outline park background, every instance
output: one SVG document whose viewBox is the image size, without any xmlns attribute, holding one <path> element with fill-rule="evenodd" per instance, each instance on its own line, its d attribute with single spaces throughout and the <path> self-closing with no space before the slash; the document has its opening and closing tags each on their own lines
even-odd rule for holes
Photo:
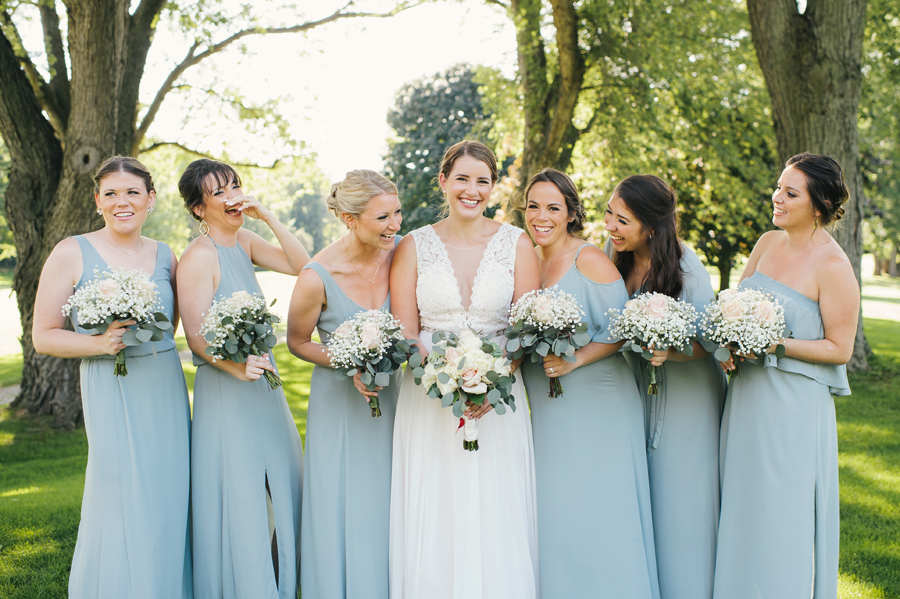
<svg viewBox="0 0 900 599">
<path fill-rule="evenodd" d="M 153 171 L 160 199 L 143 232 L 170 244 L 179 254 L 196 232 L 177 195 L 176 180 L 186 164 L 202 154 L 237 164 L 248 192 L 259 196 L 314 253 L 342 232 L 323 204 L 330 185 L 354 167 L 380 170 L 399 183 L 406 231 L 434 220 L 439 209 L 435 172 L 443 148 L 464 137 L 481 139 L 496 149 L 503 166 L 490 214 L 516 223 L 515 203 L 530 172 L 553 165 L 573 174 L 590 213 L 589 239 L 603 243 L 602 210 L 614 185 L 629 173 L 654 173 L 669 181 L 678 192 L 682 234 L 706 263 L 714 281 L 736 282 L 744 258 L 760 234 L 771 227 L 771 191 L 785 158 L 803 149 L 833 155 L 842 163 L 854 199 L 836 234 L 857 269 L 863 292 L 863 322 L 851 367 L 852 396 L 837 399 L 841 487 L 841 598 L 900 597 L 900 396 L 894 385 L 900 370 L 900 324 L 898 144 L 900 133 L 900 5 L 896 0 L 781 0 L 582 0 L 578 2 L 527 0 L 286 2 L 71 0 L 64 3 L 0 0 L 0 427 L 0 597 L 64 597 L 77 528 L 87 451 L 77 388 L 77 363 L 38 356 L 30 345 L 31 310 L 39 267 L 58 239 L 98 227 L 88 174 L 110 153 L 137 155 Z M 289 356 L 282 344 L 277 350 L 289 404 L 303 437 L 311 367 Z M 262 287 L 286 311 L 293 279 L 260 272 Z M 189 386 L 194 371 L 185 360 Z"/>
</svg>

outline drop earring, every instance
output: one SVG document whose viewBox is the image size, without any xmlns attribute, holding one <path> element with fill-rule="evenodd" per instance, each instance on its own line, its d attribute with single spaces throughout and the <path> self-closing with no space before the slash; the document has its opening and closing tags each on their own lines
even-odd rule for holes
<svg viewBox="0 0 900 599">
<path fill-rule="evenodd" d="M 210 229 L 208 224 L 205 220 L 201 220 L 200 222 L 199 229 L 199 233 L 203 236 L 208 238 L 209 234 Z"/>
<path fill-rule="evenodd" d="M 148 214 L 152 214 L 154 210 L 154 208 L 151 204 L 151 206 L 149 206 L 147 210 Z"/>
</svg>

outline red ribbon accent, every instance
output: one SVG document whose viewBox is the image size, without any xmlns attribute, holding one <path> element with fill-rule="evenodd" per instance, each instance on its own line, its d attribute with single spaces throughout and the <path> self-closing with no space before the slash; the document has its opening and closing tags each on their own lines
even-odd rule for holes
<svg viewBox="0 0 900 599">
<path fill-rule="evenodd" d="M 456 433 L 465 426 L 465 419 L 461 417 L 459 420 L 459 425 L 457 429 Z"/>
</svg>

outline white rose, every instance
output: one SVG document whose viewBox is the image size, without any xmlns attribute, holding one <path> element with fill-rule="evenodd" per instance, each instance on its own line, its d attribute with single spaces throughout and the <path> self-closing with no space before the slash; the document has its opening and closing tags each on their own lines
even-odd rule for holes
<svg viewBox="0 0 900 599">
<path fill-rule="evenodd" d="M 540 296 L 535 299 L 532 312 L 535 319 L 541 322 L 546 323 L 553 319 L 552 300 L 545 296 Z"/>
<path fill-rule="evenodd" d="M 377 323 L 371 322 L 365 322 L 361 328 L 360 340 L 364 348 L 369 349 L 374 349 L 378 347 L 381 342 L 381 332 L 378 327 Z"/>
<path fill-rule="evenodd" d="M 105 279 L 99 282 L 98 288 L 103 296 L 110 297 L 118 295 L 120 290 L 120 286 L 118 282 L 112 279 Z"/>
<path fill-rule="evenodd" d="M 774 305 L 769 300 L 764 300 L 758 304 L 755 310 L 755 315 L 758 320 L 767 324 L 771 324 L 775 322 L 776 318 L 776 313 Z"/>
<path fill-rule="evenodd" d="M 455 379 L 451 375 L 451 377 L 447 383 L 443 383 L 438 379 L 436 379 L 436 383 L 441 394 L 441 395 L 445 395 L 449 393 L 453 393 L 458 387 Z"/>
<path fill-rule="evenodd" d="M 659 295 L 655 295 L 650 298 L 647 305 L 647 311 L 648 315 L 655 319 L 663 318 L 668 312 L 668 303 L 666 297 Z"/>
<path fill-rule="evenodd" d="M 482 340 L 469 329 L 460 332 L 458 345 L 463 351 L 480 350 L 482 345 Z"/>
</svg>

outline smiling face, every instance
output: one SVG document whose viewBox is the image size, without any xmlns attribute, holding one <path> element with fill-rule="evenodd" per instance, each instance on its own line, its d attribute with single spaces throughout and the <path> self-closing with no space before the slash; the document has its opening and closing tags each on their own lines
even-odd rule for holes
<svg viewBox="0 0 900 599">
<path fill-rule="evenodd" d="M 442 173 L 439 177 L 440 186 L 446 195 L 451 215 L 455 215 L 466 220 L 474 219 L 482 215 L 489 199 L 493 186 L 491 169 L 486 163 L 470 156 L 465 155 L 458 158 L 447 176 Z"/>
<path fill-rule="evenodd" d="M 145 183 L 142 178 L 130 173 L 120 171 L 111 173 L 103 177 L 98 183 L 99 191 L 95 195 L 95 203 L 101 211 L 106 225 L 118 233 L 124 234 L 135 231 L 140 231 L 148 213 L 148 209 L 154 205 L 156 196 L 155 191 L 148 191 Z"/>
<path fill-rule="evenodd" d="M 219 176 L 215 173 L 210 173 L 204 180 L 203 205 L 194 209 L 195 214 L 208 223 L 210 227 L 215 228 L 236 229 L 241 227 L 244 217 L 238 206 L 232 206 L 228 203 L 233 199 L 244 195 L 239 182 L 229 177 Z"/>
<path fill-rule="evenodd" d="M 773 206 L 773 224 L 778 227 L 784 229 L 800 226 L 808 226 L 813 224 L 819 212 L 813 209 L 811 198 L 808 192 L 806 174 L 791 166 L 789 166 L 782 172 L 772 196 Z"/>
<path fill-rule="evenodd" d="M 401 227 L 402 222 L 401 205 L 397 195 L 393 194 L 383 193 L 371 198 L 368 202 L 364 211 L 356 217 L 345 213 L 345 220 L 361 242 L 384 250 L 388 250 L 394 247 L 394 237 Z"/>
<path fill-rule="evenodd" d="M 528 192 L 525 213 L 525 221 L 536 244 L 542 247 L 548 247 L 558 243 L 564 243 L 569 235 L 567 230 L 568 224 L 574 220 L 574 216 L 570 215 L 567 208 L 565 198 L 558 188 L 552 182 L 542 181 L 533 184 Z"/>
<path fill-rule="evenodd" d="M 649 233 L 642 224 L 628 209 L 624 201 L 618 195 L 613 195 L 608 204 L 604 218 L 605 228 L 610 234 L 613 247 L 619 252 L 631 252 L 644 250 L 648 247 Z"/>
</svg>

